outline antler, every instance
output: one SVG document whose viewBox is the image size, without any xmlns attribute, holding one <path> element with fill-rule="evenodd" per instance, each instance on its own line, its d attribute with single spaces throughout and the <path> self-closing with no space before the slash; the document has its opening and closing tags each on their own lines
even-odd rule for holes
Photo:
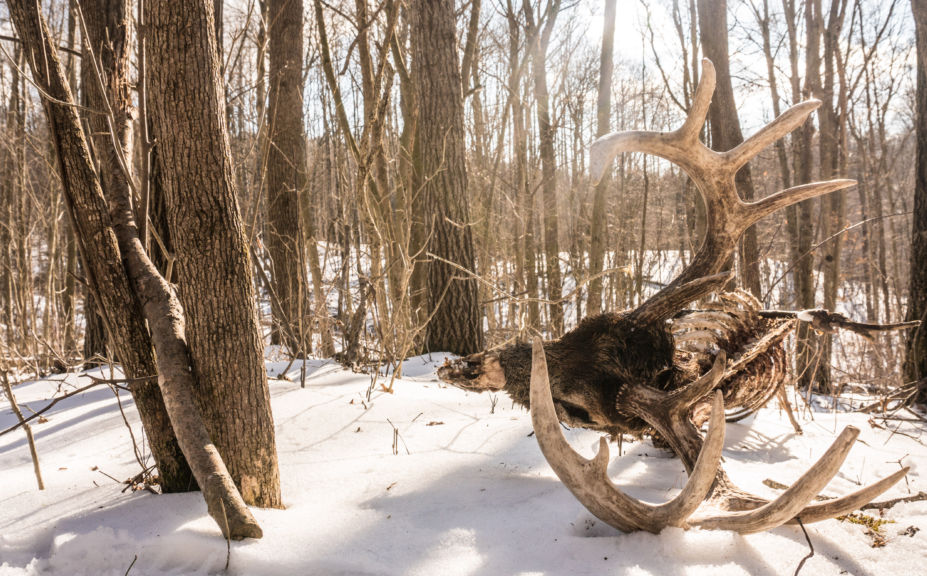
<svg viewBox="0 0 927 576">
<path fill-rule="evenodd" d="M 906 468 L 852 494 L 820 504 L 809 503 L 837 472 L 859 434 L 857 429 L 847 426 L 823 456 L 796 483 L 772 502 L 736 489 L 719 464 L 724 434 L 723 397 L 717 390 L 712 403 L 709 431 L 704 441 L 690 418 L 693 406 L 714 389 L 725 373 L 726 354 L 719 352 L 710 371 L 690 384 L 669 392 L 639 380 L 620 377 L 615 405 L 622 415 L 635 417 L 655 429 L 681 459 L 690 477 L 679 496 L 664 504 L 653 505 L 628 497 L 609 480 L 606 472 L 609 458 L 606 441 L 602 438 L 598 454 L 590 461 L 572 451 L 562 434 L 549 383 L 543 343 L 534 340 L 530 384 L 530 407 L 537 440 L 548 462 L 567 487 L 593 514 L 618 529 L 657 532 L 666 526 L 695 526 L 748 533 L 766 530 L 794 520 L 813 522 L 847 513 L 886 490 L 907 473 Z M 631 312 L 607 317 L 614 326 L 628 327 L 641 338 L 638 328 L 659 326 L 689 302 L 709 293 L 730 277 L 725 266 L 743 232 L 764 217 L 788 205 L 855 185 L 854 180 L 836 180 L 807 184 L 786 189 L 754 202 L 743 202 L 736 191 L 735 174 L 766 147 L 801 125 L 821 102 L 810 101 L 797 104 L 733 150 L 715 153 L 697 138 L 707 114 L 715 84 L 715 70 L 707 58 L 691 110 L 682 127 L 672 132 L 631 131 L 607 135 L 592 144 L 590 168 L 593 178 L 598 181 L 613 158 L 621 152 L 641 152 L 660 156 L 680 166 L 696 184 L 705 202 L 707 219 L 705 238 L 689 266 L 665 288 Z M 698 339 L 703 330 L 729 331 L 708 314 L 695 319 L 689 339 Z"/>
<path fill-rule="evenodd" d="M 631 131 L 610 134 L 595 141 L 590 149 L 590 172 L 594 180 L 600 180 L 606 168 L 617 154 L 624 152 L 642 152 L 662 157 L 680 166 L 695 183 L 705 201 L 707 220 L 706 233 L 702 244 L 689 266 L 665 288 L 631 312 L 631 316 L 644 323 L 666 319 L 688 302 L 697 299 L 725 282 L 730 275 L 721 273 L 739 238 L 746 229 L 764 217 L 789 205 L 855 185 L 856 181 L 845 179 L 811 183 L 786 189 L 754 202 L 743 202 L 736 191 L 735 176 L 738 170 L 761 151 L 802 124 L 813 111 L 820 106 L 820 101 L 812 100 L 795 105 L 740 145 L 727 152 L 712 151 L 699 140 L 699 133 L 705 121 L 715 84 L 715 66 L 707 59 L 702 59 L 703 70 L 691 109 L 682 127 L 673 132 Z"/>
<path fill-rule="evenodd" d="M 572 450 L 563 435 L 554 405 L 548 378 L 546 359 L 540 339 L 536 339 L 533 346 L 530 398 L 532 422 L 538 442 L 545 457 L 561 480 L 587 509 L 610 525 L 626 532 L 641 530 L 657 533 L 667 526 L 687 526 L 686 520 L 703 502 L 712 486 L 720 460 L 724 437 L 724 410 L 721 390 L 715 393 L 707 438 L 686 485 L 677 496 L 665 504 L 651 505 L 627 496 L 608 479 L 609 450 L 605 437 L 600 438 L 599 451 L 591 461 Z M 714 386 L 723 371 L 714 368 L 704 382 L 700 380 L 690 385 L 705 392 Z M 723 361 L 715 364 L 723 369 Z"/>
<path fill-rule="evenodd" d="M 689 475 L 689 481 L 677 496 L 665 504 L 654 505 L 629 497 L 613 484 L 607 475 L 609 456 L 606 439 L 600 438 L 599 451 L 591 461 L 574 452 L 562 434 L 551 394 L 543 345 L 539 338 L 533 344 L 530 402 L 533 427 L 542 452 L 559 478 L 590 512 L 613 527 L 626 532 L 641 530 L 657 533 L 666 526 L 695 527 L 751 533 L 767 530 L 798 519 L 807 524 L 848 513 L 882 493 L 902 478 L 908 471 L 907 467 L 875 483 L 849 495 L 822 503 L 808 504 L 838 471 L 860 431 L 852 427 L 846 427 L 824 455 L 794 484 L 776 499 L 769 501 L 744 493 L 733 487 L 720 465 L 725 429 L 722 393 L 715 390 L 707 438 L 703 441 L 687 416 L 680 417 L 680 408 L 709 393 L 724 373 L 725 357 L 721 353 L 708 374 L 679 390 L 667 392 L 644 385 L 631 386 L 631 394 L 640 398 L 630 405 L 630 410 L 650 424 L 662 434 L 681 457 Z M 705 510 L 695 514 L 713 489 Z M 750 510 L 730 511 L 726 509 L 751 506 Z"/>
</svg>

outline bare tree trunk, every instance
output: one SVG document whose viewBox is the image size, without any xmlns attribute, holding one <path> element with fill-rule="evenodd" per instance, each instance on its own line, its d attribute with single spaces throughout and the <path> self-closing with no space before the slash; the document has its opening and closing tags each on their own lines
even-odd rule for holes
<svg viewBox="0 0 927 576">
<path fill-rule="evenodd" d="M 7 221 L 10 242 L 8 247 L 9 261 L 9 300 L 10 312 L 8 325 L 11 330 L 10 346 L 21 348 L 26 346 L 26 337 L 29 332 L 29 315 L 24 297 L 27 293 L 31 300 L 31 267 L 26 256 L 26 247 L 29 243 L 25 220 L 24 207 L 26 200 L 26 160 L 25 103 L 27 82 L 20 71 L 25 65 L 25 52 L 23 47 L 17 46 L 14 53 L 7 119 L 7 127 L 10 137 L 8 157 L 8 167 L 10 194 L 7 209 Z"/>
<path fill-rule="evenodd" d="M 533 228 L 534 212 L 533 198 L 528 186 L 527 171 L 528 167 L 527 138 L 523 100 L 521 96 L 521 82 L 523 67 L 520 55 L 521 44 L 520 33 L 521 28 L 517 18 L 517 14 L 510 0 L 507 3 L 506 15 L 508 26 L 508 63 L 509 67 L 508 90 L 511 99 L 512 121 L 512 141 L 514 162 L 513 169 L 514 193 L 516 200 L 516 284 L 518 293 L 526 297 L 527 316 L 524 320 L 525 328 L 537 331 L 540 325 L 540 308 L 538 302 L 538 286 L 536 268 L 536 253 Z"/>
<path fill-rule="evenodd" d="M 43 100 L 58 158 L 71 228 L 80 247 L 88 289 L 88 303 L 92 292 L 94 305 L 85 308 L 88 324 L 97 331 L 89 330 L 88 335 L 102 350 L 106 339 L 110 342 L 127 375 L 131 378 L 155 375 L 154 359 L 144 323 L 137 312 L 139 308 L 120 264 L 120 254 L 109 224 L 110 216 L 102 196 L 97 197 L 77 176 L 85 159 L 80 158 L 84 144 L 74 109 Z M 175 437 L 157 385 L 153 382 L 138 382 L 129 387 L 148 437 L 148 442 L 159 471 L 163 491 L 188 491 L 192 483 L 191 473 Z M 46 78 L 52 95 L 65 102 L 71 102 L 70 92 L 55 55 L 50 54 L 47 30 L 36 5 L 18 2 L 10 5 L 25 45 L 30 49 L 29 65 L 33 68 L 33 78 Z M 95 19 L 96 30 L 109 29 L 108 52 L 97 65 L 105 67 L 114 85 L 126 81 L 125 68 L 120 69 L 120 51 L 124 49 L 125 20 L 119 18 L 119 5 L 107 8 L 107 14 Z M 97 11 L 101 6 L 93 4 L 87 9 Z M 89 67 L 94 60 L 88 57 L 84 64 Z"/>
<path fill-rule="evenodd" d="M 800 222 L 800 212 L 811 209 L 810 202 L 786 207 L 786 218 L 789 241 L 789 251 L 792 274 L 792 290 L 796 307 L 810 308 L 814 306 L 812 291 L 810 307 L 805 305 L 811 271 L 810 261 L 803 250 L 810 249 L 810 240 L 801 235 Z M 795 0 L 783 0 L 784 18 L 787 26 L 790 72 L 789 76 L 792 102 L 801 101 L 801 92 L 799 71 L 798 18 Z M 810 171 L 807 175 L 803 173 L 803 159 L 801 151 L 805 150 L 805 127 L 796 130 L 793 134 L 792 156 L 793 160 L 791 174 L 795 180 L 787 185 L 810 182 L 801 178 L 810 178 Z M 807 349 L 807 326 L 800 324 L 796 331 L 796 370 L 800 375 L 804 373 L 809 355 L 802 351 Z"/>
<path fill-rule="evenodd" d="M 843 119 L 835 107 L 835 74 L 839 55 L 837 46 L 843 22 L 847 0 L 832 0 L 826 25 L 823 29 L 824 51 L 824 69 L 823 82 L 818 81 L 814 84 L 821 90 L 814 95 L 823 102 L 818 111 L 820 127 L 819 142 L 820 180 L 831 180 L 839 175 L 840 157 L 845 153 L 841 136 Z M 823 238 L 833 238 L 825 244 L 822 266 L 824 279 L 824 307 L 829 310 L 835 309 L 840 278 L 840 262 L 843 236 L 837 232 L 844 227 L 845 219 L 845 190 L 840 190 L 822 199 Z M 830 369 L 833 334 L 821 335 L 822 344 L 819 375 L 822 390 L 831 392 L 833 385 Z"/>
<path fill-rule="evenodd" d="M 14 319 L 13 315 L 14 299 L 13 293 L 14 287 L 13 237 L 12 233 L 13 217 L 12 205 L 13 201 L 13 164 L 10 152 L 5 149 L 0 149 L 0 322 L 4 325 L 6 330 L 5 339 L 6 345 L 12 348 L 15 344 L 14 337 Z M 9 134 L 12 117 L 12 109 L 8 107 L 5 124 L 5 134 Z M 17 74 L 15 67 L 11 67 L 11 74 L 15 79 Z M 10 100 L 12 101 L 15 88 L 10 88 Z M 0 64 L 0 77 L 3 70 L 2 64 Z"/>
<path fill-rule="evenodd" d="M 912 0 L 912 10 L 915 22 L 917 59 L 916 128 L 916 153 L 914 211 L 912 230 L 911 266 L 907 316 L 908 320 L 921 320 L 922 324 L 909 335 L 905 366 L 905 380 L 919 382 L 916 402 L 923 404 L 927 403 L 927 322 L 927 268 L 924 264 L 927 260 L 927 0 Z"/>
<path fill-rule="evenodd" d="M 552 0 L 543 13 L 547 18 L 535 20 L 533 9 L 527 1 L 523 5 L 527 28 L 527 40 L 531 51 L 532 73 L 534 86 L 539 137 L 539 152 L 542 168 L 542 199 L 544 208 L 543 219 L 544 246 L 547 282 L 547 293 L 550 322 L 549 329 L 552 335 L 560 335 L 563 331 L 562 275 L 560 267 L 556 161 L 554 155 L 554 144 L 555 130 L 551 122 L 546 60 L 551 36 L 560 8 L 560 0 Z"/>
<path fill-rule="evenodd" d="M 798 204 L 796 224 L 797 247 L 794 251 L 795 259 L 793 264 L 799 298 L 798 306 L 807 309 L 815 307 L 815 285 L 813 273 L 813 258 L 811 253 L 813 236 L 813 219 L 814 200 L 807 200 Z M 812 97 L 814 83 L 820 81 L 820 19 L 819 0 L 805 0 L 806 37 L 805 84 L 800 95 L 802 100 Z M 812 386 L 815 381 L 820 359 L 814 334 L 806 323 L 800 323 L 796 331 L 796 370 L 799 381 L 804 387 Z M 806 122 L 800 130 L 794 146 L 795 162 L 795 186 L 811 182 L 814 162 L 812 148 L 814 129 L 812 122 Z M 795 61 L 793 72 L 797 70 L 798 53 L 794 52 L 790 55 Z M 798 78 L 793 74 L 793 91 L 797 90 Z"/>
<path fill-rule="evenodd" d="M 309 320 L 309 290 L 305 274 L 305 255 L 301 249 L 300 199 L 306 192 L 307 163 L 306 140 L 303 117 L 303 83 L 302 70 L 303 48 L 303 0 L 268 0 L 267 7 L 270 71 L 270 85 L 266 124 L 268 139 L 266 166 L 265 240 L 272 263 L 271 287 L 280 306 L 274 308 L 274 327 L 280 342 L 284 343 L 293 355 L 311 352 L 311 326 Z"/>
<path fill-rule="evenodd" d="M 424 183 L 422 193 L 431 231 L 430 250 L 438 259 L 428 264 L 429 302 L 433 315 L 427 331 L 426 346 L 431 351 L 445 350 L 460 354 L 476 353 L 483 346 L 477 281 L 466 274 L 475 272 L 472 236 L 469 214 L 461 84 L 456 47 L 454 5 L 452 0 L 415 0 L 412 5 L 413 18 L 412 37 L 414 75 L 419 87 L 419 136 L 421 143 Z"/>
<path fill-rule="evenodd" d="M 611 185 L 611 179 L 606 177 L 595 186 L 593 202 L 590 246 L 590 265 L 589 272 L 590 278 L 587 303 L 587 315 L 593 315 L 601 311 L 602 299 L 602 273 L 606 241 L 606 193 Z M 612 80 L 614 69 L 613 57 L 614 47 L 614 34 L 617 0 L 606 0 L 604 17 L 597 104 L 597 113 L 596 136 L 601 137 L 608 133 L 611 103 Z"/>
<path fill-rule="evenodd" d="M 199 384 L 198 403 L 207 427 L 246 503 L 267 507 L 282 507 L 273 424 L 263 356 L 263 347 L 258 326 L 250 258 L 238 210 L 225 119 L 212 4 L 207 0 L 182 4 L 164 0 L 149 0 L 144 7 L 150 34 L 147 38 L 151 52 L 149 75 L 151 124 L 158 148 L 158 167 L 163 183 L 170 232 L 176 248 L 179 294 L 187 318 L 186 333 L 195 377 Z"/>
<path fill-rule="evenodd" d="M 404 232 L 410 257 L 409 286 L 409 296 L 410 322 L 417 326 L 423 326 L 428 320 L 427 299 L 427 267 L 420 265 L 426 259 L 423 252 L 428 234 L 421 208 L 422 165 L 420 140 L 417 136 L 419 119 L 418 92 L 406 55 L 400 46 L 406 46 L 406 39 L 411 35 L 409 8 L 404 7 L 402 13 L 401 23 L 392 41 L 391 52 L 399 77 L 400 108 L 402 120 L 402 128 L 399 136 L 398 177 L 400 188 L 399 205 L 409 212 Z M 421 342 L 415 344 L 420 348 Z"/>
<path fill-rule="evenodd" d="M 769 84 L 773 113 L 774 117 L 778 117 L 781 113 L 780 97 L 775 69 L 775 62 L 772 49 L 771 22 L 769 11 L 768 0 L 763 0 L 763 13 L 757 11 L 755 14 L 762 38 L 764 56 L 766 61 L 767 79 Z M 781 189 L 786 189 L 791 187 L 792 176 L 787 153 L 785 139 L 776 140 L 775 146 L 780 173 Z"/>
<path fill-rule="evenodd" d="M 168 285 L 157 274 L 141 247 L 129 202 L 128 173 L 119 181 L 115 180 L 108 212 L 99 181 L 92 164 L 89 149 L 74 106 L 71 92 L 60 65 L 56 47 L 37 5 L 20 0 L 11 0 L 9 4 L 13 21 L 25 45 L 30 51 L 29 64 L 44 93 L 51 96 L 43 100 L 50 131 L 54 141 L 71 217 L 83 245 L 90 285 L 96 289 L 101 299 L 131 292 L 127 289 L 103 292 L 102 287 L 126 287 L 131 276 L 152 331 L 158 351 L 159 382 L 171 414 L 172 423 L 180 430 L 185 454 L 189 457 L 206 498 L 209 511 L 230 538 L 260 537 L 261 531 L 242 502 L 198 415 L 192 407 L 194 386 L 182 334 L 183 317 Z M 141 316 L 125 312 L 138 309 L 138 302 L 129 297 L 132 306 L 120 309 L 121 315 L 130 316 L 141 322 Z M 114 135 L 110 149 L 118 154 L 118 144 Z M 161 298 L 151 298 L 158 290 L 162 291 Z M 109 119 L 117 117 L 112 110 L 108 110 Z M 120 254 L 126 257 L 127 273 Z M 109 272 L 109 276 L 101 278 L 100 272 Z M 97 78 L 102 89 L 102 74 Z M 146 261 L 148 275 L 143 274 Z"/>
<path fill-rule="evenodd" d="M 742 143 L 744 139 L 741 130 L 731 81 L 730 72 L 727 25 L 727 0 L 698 0 L 698 15 L 703 54 L 714 63 L 717 76 L 715 91 L 708 114 L 710 126 L 711 146 L 714 150 L 727 151 Z M 760 297 L 761 293 L 756 225 L 746 230 L 741 243 L 740 255 L 741 265 L 741 278 L 743 286 L 755 296 Z M 752 201 L 755 197 L 753 181 L 749 165 L 745 165 L 736 175 L 736 187 L 743 200 Z"/>
</svg>

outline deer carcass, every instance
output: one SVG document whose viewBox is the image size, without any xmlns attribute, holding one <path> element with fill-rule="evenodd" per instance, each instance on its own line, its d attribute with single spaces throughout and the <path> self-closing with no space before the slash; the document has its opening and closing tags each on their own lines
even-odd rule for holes
<svg viewBox="0 0 927 576">
<path fill-rule="evenodd" d="M 594 180 L 600 179 L 610 161 L 621 152 L 639 152 L 659 156 L 679 165 L 696 184 L 705 202 L 707 221 L 705 237 L 691 263 L 670 284 L 635 309 L 586 318 L 573 330 L 555 341 L 518 344 L 462 358 L 439 369 L 442 380 L 469 390 L 505 390 L 515 401 L 530 408 L 534 429 L 543 454 L 559 478 L 594 515 L 622 531 L 659 531 L 666 526 L 694 526 L 747 533 L 761 531 L 798 520 L 808 523 L 843 515 L 872 500 L 906 475 L 906 468 L 840 499 L 811 502 L 837 472 L 859 432 L 848 426 L 816 464 L 775 500 L 769 501 L 744 492 L 732 484 L 719 464 L 724 436 L 724 407 L 753 408 L 769 399 L 786 376 L 786 362 L 781 343 L 792 321 L 758 319 L 756 302 L 744 296 L 722 296 L 730 301 L 706 312 L 682 313 L 686 304 L 709 295 L 730 279 L 725 267 L 742 232 L 762 218 L 786 206 L 854 185 L 853 180 L 835 180 L 795 186 L 754 202 L 743 202 L 734 185 L 735 173 L 762 150 L 801 125 L 820 103 L 812 100 L 795 105 L 736 148 L 726 152 L 711 151 L 699 139 L 714 88 L 715 74 L 712 62 L 703 59 L 703 71 L 689 115 L 680 129 L 670 132 L 634 131 L 609 134 L 592 144 L 590 168 Z M 665 504 L 651 505 L 627 496 L 605 474 L 609 459 L 605 437 L 592 461 L 571 450 L 560 430 L 560 421 L 613 434 L 655 432 L 680 458 L 690 478 L 680 494 Z M 703 439 L 693 419 L 699 424 L 710 417 L 707 436 Z M 711 368 L 699 377 L 699 353 Z M 714 341 L 710 347 L 698 346 L 697 340 Z"/>
</svg>

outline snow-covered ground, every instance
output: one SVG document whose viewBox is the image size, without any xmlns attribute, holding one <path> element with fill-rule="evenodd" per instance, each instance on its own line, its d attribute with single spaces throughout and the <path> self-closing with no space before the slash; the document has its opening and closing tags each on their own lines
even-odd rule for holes
<svg viewBox="0 0 927 576">
<path fill-rule="evenodd" d="M 299 365 L 289 366 L 290 380 L 270 380 L 286 510 L 254 510 L 264 530 L 264 539 L 232 543 L 228 575 L 350 575 L 668 574 L 792 574 L 809 549 L 800 528 L 789 526 L 750 536 L 696 530 L 666 529 L 660 534 L 623 534 L 597 521 L 577 502 L 551 471 L 531 434 L 530 416 L 502 394 L 494 404 L 490 396 L 464 392 L 438 383 L 433 373 L 444 357 L 409 359 L 391 394 L 372 384 L 369 376 L 351 373 L 328 361 L 309 361 L 306 388 L 299 387 Z M 21 429 L 0 437 L 0 576 L 43 574 L 67 575 L 222 574 L 226 563 L 226 545 L 198 493 L 166 495 L 127 491 L 108 476 L 123 480 L 140 471 L 112 390 L 100 387 L 57 404 L 34 429 L 47 490 L 37 491 L 26 439 Z M 751 491 L 773 496 L 764 479 L 790 484 L 827 446 L 845 424 L 861 428 L 860 439 L 826 494 L 842 494 L 899 468 L 898 460 L 913 468 L 907 479 L 881 498 L 899 497 L 927 490 L 927 457 L 922 422 L 885 421 L 858 414 L 819 412 L 804 422 L 805 435 L 795 435 L 784 415 L 773 407 L 744 422 L 728 425 L 724 465 L 736 483 Z M 802 569 L 802 575 L 927 574 L 927 502 L 900 504 L 885 512 L 884 546 L 872 547 L 874 539 L 861 524 L 832 520 L 806 527 L 815 552 Z M 684 483 L 686 476 L 680 463 L 646 441 L 624 445 L 625 455 L 611 464 L 612 478 L 635 496 L 651 501 L 663 501 Z M 70 374 L 66 382 L 40 381 L 15 387 L 20 404 L 37 411 L 58 391 L 89 382 Z M 574 448 L 590 456 L 598 435 L 575 429 L 567 434 Z M 138 439 L 141 430 L 130 399 L 123 392 L 122 401 Z M 3 397 L 0 407 L 0 431 L 16 422 Z M 269 361 L 268 370 L 275 376 L 286 364 Z M 394 425 L 399 434 L 394 455 Z"/>
</svg>

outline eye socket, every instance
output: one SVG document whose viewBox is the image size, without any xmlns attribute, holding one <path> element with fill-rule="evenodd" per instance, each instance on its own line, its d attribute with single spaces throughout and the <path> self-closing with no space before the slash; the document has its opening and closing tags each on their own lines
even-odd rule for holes
<svg viewBox="0 0 927 576">
<path fill-rule="evenodd" d="M 572 425 L 592 425 L 593 423 L 587 410 L 580 406 L 567 402 L 562 401 L 558 402 L 566 414 Z"/>
</svg>

